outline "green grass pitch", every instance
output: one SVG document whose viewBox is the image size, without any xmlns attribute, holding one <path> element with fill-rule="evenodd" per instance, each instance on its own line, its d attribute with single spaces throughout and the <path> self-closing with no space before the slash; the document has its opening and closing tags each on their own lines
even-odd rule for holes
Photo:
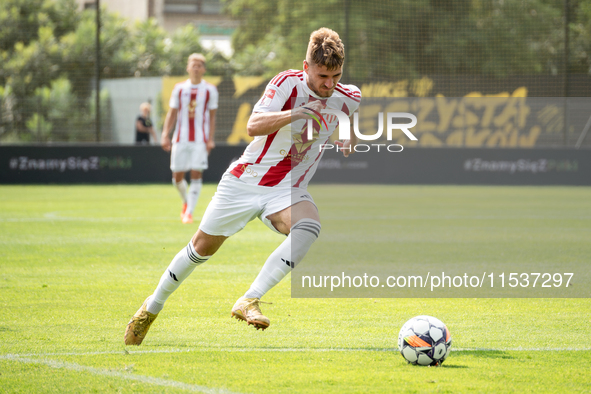
<svg viewBox="0 0 591 394">
<path fill-rule="evenodd" d="M 239 393 L 476 392 L 590 392 L 591 335 L 591 299 L 309 299 L 291 298 L 289 277 L 266 295 L 263 310 L 272 323 L 264 333 L 230 318 L 230 310 L 235 300 L 245 292 L 266 258 L 283 239 L 256 220 L 229 240 L 211 261 L 197 269 L 171 297 L 141 347 L 124 347 L 123 340 L 125 325 L 147 295 L 151 293 L 172 257 L 188 242 L 198 225 L 181 225 L 178 215 L 180 204 L 175 190 L 169 185 L 119 186 L 0 186 L 0 391 L 8 393 L 57 392 L 63 393 L 110 392 L 134 393 L 229 392 Z M 400 256 L 411 256 L 419 265 L 422 258 L 433 260 L 440 253 L 465 260 L 467 252 L 496 259 L 504 253 L 519 264 L 543 255 L 550 259 L 565 255 L 588 265 L 591 261 L 591 188 L 571 187 L 353 186 L 311 186 L 325 224 L 320 239 L 335 240 L 330 220 L 356 208 L 332 203 L 334 196 L 354 190 L 362 196 L 390 195 L 399 209 L 399 219 L 391 224 L 405 233 L 396 243 Z M 416 367 L 406 363 L 396 349 L 398 331 L 406 320 L 421 313 L 435 316 L 446 322 L 454 341 L 450 358 L 439 368 Z M 215 185 L 205 185 L 195 215 L 200 216 L 215 191 Z M 484 240 L 487 234 L 496 234 L 487 244 Z"/>
</svg>

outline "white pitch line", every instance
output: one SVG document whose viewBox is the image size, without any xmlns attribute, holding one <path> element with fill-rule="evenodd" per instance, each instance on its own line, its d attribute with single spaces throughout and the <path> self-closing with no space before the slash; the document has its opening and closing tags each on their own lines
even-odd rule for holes
<svg viewBox="0 0 591 394">
<path fill-rule="evenodd" d="M 0 359 L 8 357 L 36 357 L 59 356 L 81 356 L 104 355 L 109 355 L 118 354 L 122 355 L 160 353 L 175 353 L 190 352 L 190 349 L 159 349 L 157 350 L 127 351 L 107 351 L 85 352 L 67 352 L 45 353 L 12 354 L 0 355 Z"/>
<path fill-rule="evenodd" d="M 130 222 L 155 221 L 173 221 L 173 219 L 164 217 L 130 217 L 106 218 L 82 217 L 78 218 L 70 217 L 45 217 L 43 218 L 34 217 L 30 218 L 0 218 L 0 222 L 5 222 L 10 223 L 14 222 L 18 223 L 39 222 L 99 222 L 109 223 Z M 199 221 L 202 218 L 194 218 Z"/>
<path fill-rule="evenodd" d="M 458 349 L 452 347 L 452 351 L 469 352 L 482 351 L 486 352 L 487 351 L 493 352 L 504 351 L 590 351 L 591 347 L 577 348 L 568 347 L 562 348 L 523 348 L 521 347 L 513 348 L 456 348 Z"/>
<path fill-rule="evenodd" d="M 73 356 L 113 355 L 169 354 L 174 353 L 203 352 L 201 351 L 214 352 L 313 352 L 398 352 L 398 348 L 373 348 L 369 349 L 365 348 L 233 348 L 201 347 L 203 348 L 181 349 L 136 350 L 114 351 L 79 352 L 43 353 L 13 354 L 0 355 L 0 359 L 11 359 L 27 357 Z M 459 352 L 474 352 L 527 351 L 591 351 L 591 347 L 575 348 L 576 347 L 553 348 L 525 348 L 521 347 L 511 348 L 456 348 L 452 346 L 452 351 Z"/>
<path fill-rule="evenodd" d="M 22 358 L 17 356 L 9 356 L 1 356 L 0 359 L 10 360 L 28 364 L 42 364 L 52 368 L 72 370 L 78 372 L 85 372 L 101 376 L 112 377 L 141 382 L 141 383 L 174 388 L 195 392 L 199 392 L 209 394 L 238 394 L 238 393 L 223 389 L 217 389 L 170 380 L 140 375 L 90 367 L 74 363 L 43 359 Z"/>
</svg>

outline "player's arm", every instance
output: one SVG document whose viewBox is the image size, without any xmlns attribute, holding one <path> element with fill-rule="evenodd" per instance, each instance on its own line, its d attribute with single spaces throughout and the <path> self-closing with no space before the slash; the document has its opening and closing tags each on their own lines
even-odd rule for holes
<svg viewBox="0 0 591 394">
<path fill-rule="evenodd" d="M 172 129 L 174 124 L 177 120 L 178 110 L 177 108 L 170 108 L 166 116 L 162 132 L 161 139 L 161 144 L 162 148 L 166 151 L 171 151 L 171 141 L 169 137 L 169 134 Z"/>
<path fill-rule="evenodd" d="M 157 144 L 158 138 L 154 130 L 153 126 L 149 126 L 148 129 L 148 130 L 150 133 L 153 139 L 153 142 L 154 140 Z"/>
<path fill-rule="evenodd" d="M 275 112 L 253 113 L 250 117 L 247 126 L 247 134 L 252 137 L 268 135 L 293 122 L 291 110 L 285 110 L 287 111 Z"/>
<path fill-rule="evenodd" d="M 209 110 L 210 127 L 209 134 L 209 138 L 206 145 L 207 150 L 208 154 L 209 154 L 212 149 L 215 148 L 215 139 L 214 141 L 216 126 L 216 115 L 217 109 L 211 109 L 213 110 Z"/>
<path fill-rule="evenodd" d="M 268 135 L 297 120 L 311 118 L 314 111 L 318 112 L 325 107 L 320 101 L 315 101 L 303 107 L 300 107 L 293 110 L 289 110 L 276 112 L 267 112 L 253 113 L 249 119 L 247 126 L 248 135 L 252 137 Z"/>
</svg>

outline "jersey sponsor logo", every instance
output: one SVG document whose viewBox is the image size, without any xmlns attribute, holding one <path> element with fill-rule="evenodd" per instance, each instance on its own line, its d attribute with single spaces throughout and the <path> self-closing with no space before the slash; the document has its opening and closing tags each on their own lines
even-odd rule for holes
<svg viewBox="0 0 591 394">
<path fill-rule="evenodd" d="M 301 144 L 299 147 L 295 147 L 295 152 L 289 152 L 284 149 L 281 149 L 279 153 L 285 158 L 292 160 L 297 164 L 301 162 L 306 161 L 309 159 L 309 155 L 306 155 L 307 151 L 302 153 L 298 152 L 298 148 L 301 148 Z"/>
<path fill-rule="evenodd" d="M 271 103 L 275 95 L 276 91 L 272 89 L 267 89 L 264 94 L 263 100 L 261 101 L 261 105 L 264 106 L 269 106 Z"/>
<path fill-rule="evenodd" d="M 249 166 L 247 169 L 246 167 L 245 173 L 254 177 L 257 177 L 258 175 L 258 173 L 251 168 Z"/>
<path fill-rule="evenodd" d="M 239 165 L 236 169 L 241 176 L 244 172 L 245 173 L 254 177 L 258 177 L 258 173 L 251 168 L 248 164 L 242 164 L 244 165 Z"/>
</svg>

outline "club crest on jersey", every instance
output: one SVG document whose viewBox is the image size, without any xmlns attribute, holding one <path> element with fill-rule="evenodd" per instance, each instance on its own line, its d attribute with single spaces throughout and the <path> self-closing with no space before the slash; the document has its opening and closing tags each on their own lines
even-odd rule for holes
<svg viewBox="0 0 591 394">
<path fill-rule="evenodd" d="M 296 165 L 300 163 L 309 159 L 308 152 L 313 144 L 320 136 L 319 132 L 321 127 L 318 123 L 311 127 L 313 128 L 312 136 L 311 136 L 304 132 L 306 126 L 298 133 L 292 134 L 292 139 L 293 143 L 289 153 L 284 151 L 286 150 L 282 150 L 281 154 L 285 157 L 289 157 L 292 161 L 292 165 Z"/>
<path fill-rule="evenodd" d="M 197 101 L 194 99 L 190 101 L 189 106 L 189 118 L 194 118 L 195 116 L 195 110 L 197 105 Z"/>
</svg>

